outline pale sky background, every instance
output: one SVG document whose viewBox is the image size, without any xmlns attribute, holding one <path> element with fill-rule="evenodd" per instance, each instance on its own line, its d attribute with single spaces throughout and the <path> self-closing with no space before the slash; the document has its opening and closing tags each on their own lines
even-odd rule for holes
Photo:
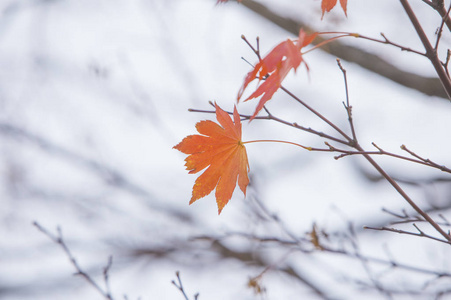
<svg viewBox="0 0 451 300">
<path fill-rule="evenodd" d="M 358 228 L 360 250 L 366 255 L 387 259 L 388 253 L 399 262 L 436 270 L 451 271 L 449 247 L 425 239 L 378 232 L 361 233 L 363 225 L 374 225 L 391 218 L 380 209 L 412 211 L 401 197 L 384 181 L 368 182 L 360 171 L 374 172 L 362 158 L 350 157 L 335 161 L 331 153 L 312 153 L 282 144 L 251 144 L 247 146 L 251 170 L 251 182 L 246 200 L 238 189 L 219 217 L 213 194 L 188 206 L 195 177 L 184 170 L 184 155 L 172 149 L 186 135 L 195 133 L 195 123 L 204 119 L 214 119 L 214 115 L 188 112 L 188 108 L 211 109 L 207 101 L 216 101 L 223 109 L 232 110 L 240 86 L 250 67 L 241 57 L 254 64 L 256 58 L 240 37 L 243 33 L 252 43 L 258 35 L 263 54 L 285 39 L 294 37 L 236 3 L 215 6 L 215 0 L 1 0 L 0 5 L 0 145 L 1 156 L 0 299 L 101 299 L 101 295 L 81 278 L 72 276 L 75 271 L 61 249 L 31 225 L 34 220 L 54 233 L 59 225 L 74 256 L 102 284 L 101 271 L 110 255 L 114 255 L 109 284 L 116 299 L 184 299 L 171 282 L 179 269 L 189 297 L 199 291 L 201 299 L 259 299 L 246 285 L 249 278 L 260 273 L 263 268 L 244 265 L 232 260 L 218 262 L 205 248 L 176 252 L 167 259 L 130 257 L 129 249 L 163 246 L 205 235 L 220 237 L 231 232 L 281 235 L 280 227 L 257 219 L 251 212 L 256 196 L 294 232 L 304 238 L 314 222 L 328 232 L 345 232 L 350 221 Z M 372 151 L 371 141 L 388 151 L 403 153 L 398 147 L 403 143 L 416 152 L 450 167 L 451 102 L 403 87 L 343 60 L 348 75 L 350 96 L 358 136 L 363 147 Z M 321 21 L 320 0 L 265 0 L 260 2 L 286 16 L 299 19 L 322 31 L 351 31 L 378 38 L 381 31 L 393 41 L 420 50 L 421 46 L 400 4 L 391 0 L 348 0 L 348 18 L 338 6 Z M 292 264 L 335 299 L 381 298 L 381 294 L 356 289 L 351 280 L 371 281 L 360 262 L 331 255 L 293 253 L 286 258 L 288 249 L 267 247 L 264 252 L 268 262 L 277 265 Z M 347 117 L 342 105 L 345 98 L 343 79 L 334 57 L 321 51 L 315 51 L 305 56 L 311 70 L 308 75 L 303 67 L 288 77 L 285 86 L 347 131 Z M 243 139 L 282 139 L 317 147 L 323 147 L 324 140 L 268 121 L 243 122 Z M 427 60 L 391 47 L 351 38 L 342 41 L 380 55 L 402 69 L 426 76 L 434 76 L 434 71 Z M 282 93 L 277 93 L 267 105 L 276 116 L 331 134 L 330 129 Z M 275 270 L 265 275 L 266 299 L 291 299 L 314 296 L 309 289 Z M 445 205 L 451 201 L 451 185 L 446 181 L 440 184 L 405 185 L 406 190 L 421 206 Z M 451 177 L 437 170 L 379 157 L 378 162 L 395 177 L 407 180 Z M 380 274 L 385 270 L 374 267 L 373 271 L 385 281 L 405 290 L 426 279 L 416 274 Z M 411 3 L 432 38 L 440 20 L 420 0 Z M 247 249 L 257 246 L 244 238 L 234 237 L 225 242 L 234 249 Z M 252 113 L 256 100 L 238 104 L 239 112 Z M 450 37 L 447 31 L 441 42 L 449 47 Z M 449 284 L 449 277 L 430 288 Z M 451 220 L 449 210 L 443 212 Z"/>
</svg>

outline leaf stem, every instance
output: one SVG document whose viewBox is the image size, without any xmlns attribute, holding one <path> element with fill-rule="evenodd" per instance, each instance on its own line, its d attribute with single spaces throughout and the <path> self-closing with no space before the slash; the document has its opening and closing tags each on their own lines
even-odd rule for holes
<svg viewBox="0 0 451 300">
<path fill-rule="evenodd" d="M 343 33 L 342 35 L 336 36 L 325 40 L 319 43 L 301 54 L 304 55 L 308 53 L 329 43 L 335 40 L 343 37 L 354 36 L 356 35 L 352 33 Z M 330 32 L 325 32 L 323 33 L 319 33 L 322 34 L 327 34 Z"/>
<path fill-rule="evenodd" d="M 250 141 L 242 142 L 242 144 L 246 144 L 260 142 L 268 142 L 281 143 L 293 145 L 310 151 L 315 150 L 319 150 L 315 148 L 304 146 L 300 144 L 292 142 L 279 140 L 254 140 Z M 320 150 L 330 151 L 329 149 L 322 149 Z"/>
</svg>

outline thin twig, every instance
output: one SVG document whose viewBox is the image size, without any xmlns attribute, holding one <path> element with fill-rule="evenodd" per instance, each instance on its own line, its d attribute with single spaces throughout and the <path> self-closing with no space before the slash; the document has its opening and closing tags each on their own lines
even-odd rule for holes
<svg viewBox="0 0 451 300">
<path fill-rule="evenodd" d="M 351 258 L 382 265 L 386 265 L 418 273 L 434 275 L 441 277 L 451 277 L 451 273 L 435 271 L 437 270 L 426 269 L 396 262 L 391 259 L 388 260 L 376 257 L 367 256 L 355 251 L 351 252 L 347 250 L 334 248 L 320 240 L 318 243 L 322 249 L 318 251 L 334 254 L 341 255 Z M 286 246 L 297 247 L 295 249 L 303 253 L 310 253 L 317 250 L 318 246 L 311 250 L 307 250 L 305 246 L 308 240 L 304 238 L 299 239 L 296 235 L 286 228 L 284 228 L 289 236 L 295 239 L 291 242 L 275 237 L 270 239 L 251 234 L 245 233 L 229 232 L 225 237 L 213 238 L 216 240 L 221 240 L 228 237 L 235 236 L 239 236 L 249 238 L 249 239 L 263 243 L 280 243 L 280 245 Z M 272 220 L 277 223 L 281 222 L 281 220 L 277 218 Z M 202 237 L 204 240 L 212 237 Z M 353 245 L 357 242 L 354 241 L 350 241 Z M 374 229 L 370 227 L 364 229 Z"/>
<path fill-rule="evenodd" d="M 378 292 L 385 296 L 389 299 L 392 299 L 391 294 L 387 289 L 383 287 L 379 280 L 376 279 L 371 269 L 368 261 L 363 259 L 360 260 L 362 266 L 366 273 L 368 277 L 368 278 Z M 352 243 L 355 255 L 359 257 L 362 256 L 360 252 L 360 250 L 357 243 Z"/>
<path fill-rule="evenodd" d="M 189 298 L 186 293 L 183 286 L 180 275 L 180 272 L 178 271 L 176 271 L 177 282 L 174 281 L 176 280 L 172 280 L 171 283 L 180 290 L 180 291 L 186 300 L 189 300 Z M 199 293 L 197 293 L 194 295 L 194 299 L 197 300 L 199 296 Z"/>
<path fill-rule="evenodd" d="M 345 143 L 351 146 L 352 146 L 354 140 L 350 137 L 343 131 L 341 129 L 320 113 L 314 109 L 298 97 L 296 96 L 284 87 L 280 85 L 280 89 L 284 91 L 286 93 L 296 101 L 302 105 L 319 118 L 335 130 L 341 135 L 349 142 Z"/>
<path fill-rule="evenodd" d="M 447 241 L 451 242 L 451 236 L 442 229 L 434 220 L 415 203 L 407 194 L 395 180 L 383 169 L 377 163 L 369 154 L 363 153 L 362 155 L 366 158 L 369 163 L 384 177 L 395 189 L 409 204 L 412 208 L 416 211 L 432 225 L 442 236 L 446 238 Z M 358 150 L 364 152 L 363 148 L 358 144 L 354 147 Z"/>
<path fill-rule="evenodd" d="M 423 164 L 425 164 L 438 169 L 445 172 L 451 173 L 451 169 L 450 169 L 443 165 L 440 165 L 434 162 L 427 158 L 424 158 L 420 156 L 414 152 L 408 149 L 405 145 L 401 145 L 401 149 L 407 152 L 412 156 L 425 163 Z"/>
<path fill-rule="evenodd" d="M 360 155 L 364 154 L 373 155 L 383 155 L 388 156 L 407 161 L 419 164 L 438 169 L 442 171 L 447 173 L 451 173 L 451 169 L 450 169 L 443 165 L 440 165 L 428 159 L 425 159 L 417 155 L 409 150 L 402 144 L 401 149 L 405 150 L 411 155 L 415 157 L 415 158 L 408 157 L 393 153 L 387 151 L 381 148 L 374 143 L 371 144 L 379 151 L 353 151 L 341 149 L 335 147 L 330 145 L 327 146 L 331 147 L 335 152 L 343 153 L 333 158 L 338 159 L 348 156 L 353 155 Z"/>
<path fill-rule="evenodd" d="M 34 221 L 33 224 L 37 229 L 49 238 L 54 242 L 58 244 L 63 250 L 76 270 L 75 275 L 79 275 L 82 277 L 103 296 L 106 300 L 114 300 L 109 289 L 109 285 L 108 280 L 109 276 L 108 274 L 112 264 L 112 258 L 111 255 L 106 266 L 103 272 L 106 289 L 101 288 L 99 284 L 88 274 L 81 268 L 65 242 L 63 238 L 61 227 L 57 227 L 57 235 L 52 234 L 45 228 L 38 223 L 39 222 Z"/>
<path fill-rule="evenodd" d="M 289 239 L 275 237 L 261 236 L 249 233 L 229 232 L 224 238 L 214 238 L 220 240 L 232 236 L 239 236 L 262 243 L 278 243 L 283 246 L 295 247 L 296 250 L 306 254 L 320 249 L 320 251 L 345 256 L 352 258 L 382 265 L 387 265 L 392 267 L 396 267 L 401 269 L 418 273 L 434 275 L 438 277 L 451 277 L 451 273 L 443 272 L 439 272 L 435 270 L 422 268 L 395 262 L 393 259 L 387 260 L 375 257 L 367 256 L 355 251 L 351 252 L 342 248 L 342 249 L 333 248 L 326 243 L 331 235 L 321 230 L 316 230 L 316 232 L 321 231 L 322 234 L 315 233 L 317 246 L 312 243 L 311 234 L 310 232 L 309 237 L 300 237 L 289 229 L 277 215 L 270 211 L 262 201 L 257 197 L 253 197 L 254 200 L 265 215 L 267 215 L 284 233 Z M 351 222 L 349 222 L 349 231 L 351 236 L 346 235 L 346 239 L 350 241 L 354 248 L 357 243 L 356 236 Z M 404 210 L 404 215 L 400 215 L 393 212 L 388 212 L 396 216 L 402 217 L 408 215 Z M 314 248 L 309 250 L 307 247 L 308 243 L 313 244 Z"/>
<path fill-rule="evenodd" d="M 414 223 L 413 226 L 419 231 L 417 232 L 413 232 L 387 227 L 373 227 L 365 226 L 364 229 L 374 230 L 379 231 L 387 231 L 396 233 L 401 234 L 409 235 L 431 239 L 436 241 L 448 244 L 451 244 L 451 242 L 450 241 L 438 238 L 435 237 L 425 233 L 418 228 Z"/>
<path fill-rule="evenodd" d="M 350 104 L 349 97 L 349 93 L 347 77 L 347 73 L 343 66 L 342 65 L 340 59 L 337 58 L 337 63 L 339 67 L 343 74 L 344 80 L 346 99 L 346 104 L 344 101 L 343 104 L 347 112 L 349 125 L 352 133 L 353 141 L 357 142 L 357 139 L 354 125 L 352 115 L 352 107 Z"/>
<path fill-rule="evenodd" d="M 404 210 L 402 215 L 391 211 L 383 207 L 382 211 L 400 220 L 390 222 L 390 225 L 396 225 L 401 224 L 414 223 L 427 222 L 427 220 L 426 220 L 420 216 L 414 215 L 413 216 L 409 214 Z M 441 226 L 451 226 L 451 224 L 442 214 L 438 214 L 438 215 L 443 221 L 444 222 L 439 222 L 437 221 L 435 222 Z"/>
<path fill-rule="evenodd" d="M 449 48 L 447 51 L 447 54 L 445 62 L 444 61 L 443 66 L 445 70 L 448 77 L 450 77 L 449 70 L 449 68 L 448 68 L 451 57 L 451 52 Z"/>
<path fill-rule="evenodd" d="M 383 208 L 382 211 L 395 217 L 402 220 L 403 221 L 398 221 L 390 222 L 391 225 L 400 224 L 410 223 L 415 222 L 427 222 L 425 219 L 419 216 L 412 216 L 408 214 L 405 210 L 403 210 L 403 214 L 398 214 L 389 210 L 385 208 Z"/>
<path fill-rule="evenodd" d="M 111 254 L 108 259 L 107 265 L 104 267 L 103 272 L 104 280 L 107 294 L 110 295 L 111 295 L 111 291 L 109 281 L 109 272 L 112 266 L 113 261 L 113 257 Z"/>
<path fill-rule="evenodd" d="M 449 8 L 446 15 L 447 16 L 442 17 L 442 20 L 440 25 L 438 29 L 437 30 L 437 36 L 434 48 L 437 53 L 438 50 L 440 41 L 442 36 L 443 30 L 443 28 L 446 22 L 449 18 Z M 450 8 L 451 10 L 451 6 L 450 4 Z"/>
<path fill-rule="evenodd" d="M 384 33 L 380 33 L 380 34 L 383 38 L 383 40 L 378 39 L 362 35 L 358 35 L 355 37 L 378 43 L 390 45 L 400 49 L 402 51 L 404 51 L 414 53 L 418 55 L 426 57 L 426 54 L 423 52 L 418 51 L 405 46 L 403 46 L 392 41 L 388 39 Z"/>
<path fill-rule="evenodd" d="M 405 209 L 402 210 L 403 214 L 403 215 L 398 214 L 385 208 L 382 208 L 382 211 L 393 216 L 397 218 L 402 218 L 400 219 L 406 218 L 410 217 L 409 216 L 405 210 Z"/>
<path fill-rule="evenodd" d="M 259 46 L 259 37 L 256 38 L 257 46 L 255 49 L 250 42 L 247 39 L 243 34 L 241 37 L 245 42 L 251 49 L 256 55 L 258 58 L 260 62 L 261 60 L 261 58 Z"/>
<path fill-rule="evenodd" d="M 425 0 L 421 0 L 425 3 L 431 7 L 438 12 L 446 24 L 449 30 L 451 31 L 451 21 L 448 16 L 449 12 L 449 9 L 448 12 L 445 8 L 445 5 L 444 0 L 437 0 L 433 1 Z"/>
</svg>

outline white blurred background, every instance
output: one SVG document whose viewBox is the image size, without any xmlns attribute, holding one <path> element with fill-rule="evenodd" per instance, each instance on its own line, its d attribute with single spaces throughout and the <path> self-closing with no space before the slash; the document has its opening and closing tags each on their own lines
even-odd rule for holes
<svg viewBox="0 0 451 300">
<path fill-rule="evenodd" d="M 112 254 L 109 283 L 114 299 L 185 299 L 171 282 L 179 270 L 190 300 L 199 292 L 199 299 L 293 299 L 432 298 L 449 290 L 451 266 L 449 245 L 418 237 L 366 230 L 362 226 L 388 226 L 399 219 L 381 210 L 416 215 L 404 200 L 361 158 L 355 156 L 334 160 L 334 154 L 309 152 L 281 144 L 248 144 L 251 182 L 246 199 L 238 189 L 219 217 L 213 194 L 188 207 L 194 176 L 186 173 L 182 154 L 171 148 L 194 131 L 197 120 L 214 119 L 214 115 L 188 112 L 188 108 L 212 110 L 207 101 L 216 101 L 223 109 L 232 110 L 239 87 L 250 67 L 241 57 L 255 64 L 256 57 L 240 37 L 243 33 L 252 43 L 259 35 L 261 51 L 266 53 L 279 42 L 296 36 L 249 9 L 249 1 L 216 5 L 216 0 L 1 0 L 0 5 L 0 217 L 0 299 L 103 299 L 102 295 L 78 275 L 62 249 L 31 224 L 35 221 L 55 235 L 60 227 L 65 242 L 81 267 L 104 288 L 102 270 Z M 341 61 L 348 74 L 350 96 L 359 143 L 367 150 L 374 150 L 371 141 L 388 151 L 406 155 L 398 148 L 402 143 L 417 153 L 450 167 L 451 106 L 449 100 L 402 86 L 353 62 Z M 319 31 L 348 31 L 378 38 L 381 31 L 393 42 L 424 51 L 400 3 L 389 0 L 349 0 L 347 19 L 339 6 L 321 20 L 320 1 L 257 0 L 274 14 L 300 22 Z M 342 103 L 345 99 L 343 77 L 333 55 L 317 49 L 304 57 L 310 68 L 309 75 L 302 66 L 295 75 L 291 73 L 283 85 L 349 133 L 346 113 Z M 389 158 L 376 157 L 383 167 L 400 182 L 412 198 L 438 220 L 451 219 L 451 174 Z M 343 47 L 352 46 L 376 55 L 403 71 L 427 77 L 436 77 L 428 59 L 388 46 L 353 38 L 339 40 Z M 243 139 L 281 139 L 324 148 L 324 139 L 274 122 L 257 120 L 243 123 Z M 280 91 L 266 106 L 274 116 L 331 134 L 336 133 Z M 420 0 L 410 1 L 431 40 L 442 19 Z M 350 251 L 343 255 L 317 250 L 308 241 L 313 223 L 330 235 L 320 237 L 334 249 Z M 270 266 L 259 282 L 267 291 L 256 295 L 247 282 Z M 238 104 L 240 113 L 253 113 L 255 100 Z M 291 238 L 288 232 L 301 239 L 302 247 L 280 242 Z M 440 44 L 445 52 L 451 41 L 446 27 Z M 352 258 L 349 253 L 381 259 L 381 263 Z M 416 232 L 411 222 L 398 228 Z M 426 224 L 418 223 L 424 231 L 436 235 Z M 266 242 L 260 237 L 275 237 L 276 242 Z M 389 263 L 410 266 L 406 269 Z"/>
</svg>

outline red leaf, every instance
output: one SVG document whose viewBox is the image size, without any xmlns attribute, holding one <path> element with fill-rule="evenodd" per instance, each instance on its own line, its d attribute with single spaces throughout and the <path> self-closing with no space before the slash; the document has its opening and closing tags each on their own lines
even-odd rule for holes
<svg viewBox="0 0 451 300">
<path fill-rule="evenodd" d="M 280 87 L 282 82 L 289 73 L 291 69 L 296 70 L 304 61 L 302 56 L 301 49 L 311 43 L 318 33 L 314 33 L 308 36 L 301 28 L 298 39 L 294 41 L 290 40 L 286 40 L 278 45 L 265 57 L 261 61 L 255 65 L 254 69 L 248 73 L 241 88 L 239 90 L 237 99 L 240 100 L 249 83 L 257 78 L 264 81 L 245 101 L 262 96 L 253 115 L 250 120 L 254 119 L 257 114 L 263 107 L 265 103 L 271 99 L 273 95 Z"/>
<path fill-rule="evenodd" d="M 190 155 L 185 160 L 185 165 L 190 174 L 195 173 L 207 168 L 196 180 L 193 189 L 190 204 L 203 197 L 209 194 L 216 188 L 215 194 L 218 207 L 218 213 L 220 214 L 224 206 L 230 201 L 238 180 L 238 185 L 244 194 L 246 194 L 246 188 L 249 183 L 248 173 L 249 169 L 248 160 L 246 150 L 241 140 L 241 124 L 240 117 L 235 107 L 233 115 L 233 122 L 227 112 L 223 111 L 220 107 L 216 105 L 216 117 L 219 124 L 212 121 L 201 121 L 196 124 L 196 129 L 202 135 L 191 135 L 186 137 L 177 145 L 173 148 Z"/>
<path fill-rule="evenodd" d="M 322 12 L 322 19 L 325 13 L 326 12 L 330 12 L 330 10 L 336 6 L 337 2 L 337 0 L 322 0 L 321 6 Z M 340 0 L 340 4 L 346 16 L 347 16 L 347 0 Z"/>
<path fill-rule="evenodd" d="M 347 0 L 340 0 L 340 3 L 343 10 L 346 16 L 347 16 Z"/>
</svg>

